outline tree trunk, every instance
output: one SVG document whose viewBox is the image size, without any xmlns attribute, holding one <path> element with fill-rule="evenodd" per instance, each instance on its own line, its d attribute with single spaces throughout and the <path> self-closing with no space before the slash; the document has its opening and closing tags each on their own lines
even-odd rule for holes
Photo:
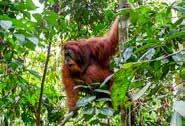
<svg viewBox="0 0 185 126">
<path fill-rule="evenodd" d="M 128 15 L 122 15 L 124 16 L 120 16 L 119 25 L 119 42 L 122 44 L 123 44 L 127 41 L 128 35 L 128 17 L 129 19 Z M 130 126 L 131 124 L 131 117 L 129 113 L 129 110 L 132 111 L 128 108 L 123 107 L 125 106 L 121 106 L 120 110 L 121 122 L 122 126 Z M 121 10 L 125 8 L 128 8 L 129 7 L 128 4 L 127 0 L 120 0 L 119 3 L 119 10 Z M 123 45 L 121 46 L 122 48 L 120 49 L 123 49 L 124 46 Z"/>
</svg>

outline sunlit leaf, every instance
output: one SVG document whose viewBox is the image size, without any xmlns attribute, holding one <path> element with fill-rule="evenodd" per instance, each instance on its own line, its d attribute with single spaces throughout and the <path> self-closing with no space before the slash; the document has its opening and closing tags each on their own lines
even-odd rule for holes
<svg viewBox="0 0 185 126">
<path fill-rule="evenodd" d="M 91 88 L 87 85 L 77 85 L 73 88 L 76 89 L 80 88 L 85 89 L 89 89 Z"/>
<path fill-rule="evenodd" d="M 128 47 L 124 52 L 123 55 L 124 61 L 127 61 L 131 56 L 133 52 L 133 48 L 132 47 Z"/>
<path fill-rule="evenodd" d="M 114 113 L 114 110 L 111 108 L 103 108 L 98 110 L 99 113 L 108 117 L 112 117 Z"/>
<path fill-rule="evenodd" d="M 99 98 L 95 101 L 100 101 L 101 102 L 102 101 L 107 102 L 108 101 L 112 101 L 111 98 Z"/>
<path fill-rule="evenodd" d="M 172 56 L 173 60 L 177 62 L 177 64 L 182 65 L 183 65 L 184 62 L 185 64 L 185 56 L 181 54 L 178 53 L 178 54 Z"/>
<path fill-rule="evenodd" d="M 144 86 L 144 81 L 140 80 L 137 80 L 133 82 L 132 81 L 130 87 L 133 88 L 140 88 Z"/>
<path fill-rule="evenodd" d="M 144 94 L 147 90 L 151 84 L 152 83 L 147 83 L 147 85 L 145 85 L 142 89 L 137 92 L 139 93 L 134 94 L 132 98 L 134 100 L 138 100 L 141 96 L 145 95 Z"/>
<path fill-rule="evenodd" d="M 173 116 L 171 120 L 170 126 L 182 126 L 182 120 L 180 114 L 178 112 L 174 112 Z"/>
<path fill-rule="evenodd" d="M 176 26 L 180 24 L 184 21 L 185 17 L 182 17 L 178 19 L 174 24 L 174 26 Z"/>
<path fill-rule="evenodd" d="M 32 0 L 26 0 L 25 2 L 19 3 L 18 3 L 14 5 L 17 10 L 35 10 L 36 8 L 36 7 L 33 2 Z"/>
<path fill-rule="evenodd" d="M 144 55 L 140 57 L 139 62 L 141 60 L 148 59 L 146 60 L 151 60 L 155 53 L 155 49 L 153 48 L 149 49 L 145 54 L 142 54 Z"/>
<path fill-rule="evenodd" d="M 47 11 L 44 12 L 46 17 L 45 17 L 48 22 L 51 26 L 57 26 L 58 22 L 57 21 L 58 17 L 57 13 L 56 13 L 52 11 L 47 10 Z"/>
<path fill-rule="evenodd" d="M 110 92 L 108 90 L 98 89 L 93 90 L 96 92 L 108 94 L 110 95 Z"/>
<path fill-rule="evenodd" d="M 181 116 L 185 117 L 185 108 L 184 110 L 185 105 L 185 101 L 175 101 L 173 106 L 174 110 L 180 114 Z"/>
<path fill-rule="evenodd" d="M 12 21 L 2 20 L 0 20 L 0 25 L 3 29 L 7 30 L 11 28 L 12 26 Z"/>
<path fill-rule="evenodd" d="M 185 80 L 185 67 L 181 69 L 183 70 L 180 71 L 180 76 L 183 77 L 181 78 Z"/>
<path fill-rule="evenodd" d="M 181 12 L 185 13 L 185 8 L 180 6 L 174 6 L 173 8 Z"/>
<path fill-rule="evenodd" d="M 36 77 L 39 78 L 41 77 L 40 73 L 34 70 L 29 70 L 30 73 Z"/>
<path fill-rule="evenodd" d="M 20 66 L 23 66 L 23 64 L 17 60 L 13 60 L 15 61 L 10 61 L 12 62 L 8 65 L 13 69 L 14 69 L 14 70 Z"/>
<path fill-rule="evenodd" d="M 107 84 L 108 81 L 112 79 L 113 75 L 112 73 L 111 75 L 110 75 L 107 77 L 106 78 L 102 83 L 100 86 L 101 87 L 102 87 L 106 84 Z"/>
<path fill-rule="evenodd" d="M 169 40 L 170 40 L 183 37 L 185 36 L 185 32 L 183 31 L 179 31 L 181 32 L 176 32 L 172 34 L 171 34 L 166 38 Z"/>
<path fill-rule="evenodd" d="M 20 44 L 24 44 L 25 40 L 25 36 L 22 34 L 14 34 L 14 36 L 15 36 L 18 41 L 19 39 Z"/>
<path fill-rule="evenodd" d="M 37 45 L 39 41 L 37 37 L 28 37 L 27 39 L 31 41 L 33 44 Z"/>
<path fill-rule="evenodd" d="M 90 97 L 85 97 L 79 100 L 78 99 L 77 105 L 76 103 L 77 108 L 86 106 L 88 104 L 96 99 L 96 96 L 88 96 Z"/>
<path fill-rule="evenodd" d="M 92 114 L 96 111 L 95 110 L 94 108 L 90 108 L 88 109 L 83 111 L 83 114 L 91 115 Z"/>
<path fill-rule="evenodd" d="M 123 106 L 125 103 L 125 97 L 131 83 L 131 80 L 133 76 L 134 71 L 133 70 L 133 65 L 132 63 L 128 63 L 123 65 L 122 69 L 121 69 L 117 72 L 114 74 L 114 85 L 113 83 L 111 94 L 112 102 L 114 109 L 116 109 L 120 106 Z"/>
<path fill-rule="evenodd" d="M 22 119 L 24 123 L 29 123 L 33 121 L 33 116 L 31 116 L 31 113 L 24 111 L 21 116 Z"/>
<path fill-rule="evenodd" d="M 28 48 L 32 50 L 34 50 L 36 46 L 37 46 L 39 41 L 38 42 L 38 38 L 34 37 L 33 37 L 26 38 L 30 41 L 27 41 L 24 45 Z"/>
</svg>

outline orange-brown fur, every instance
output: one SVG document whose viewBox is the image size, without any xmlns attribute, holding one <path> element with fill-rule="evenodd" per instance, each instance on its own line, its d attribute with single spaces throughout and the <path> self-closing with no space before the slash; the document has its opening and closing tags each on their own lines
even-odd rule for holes
<svg viewBox="0 0 185 126">
<path fill-rule="evenodd" d="M 112 25 L 111 29 L 110 30 L 106 36 L 100 37 L 96 37 L 88 39 L 83 39 L 72 41 L 67 42 L 63 47 L 63 49 L 67 50 L 71 50 L 74 52 L 75 56 L 82 60 L 83 64 L 82 63 L 78 63 L 74 59 L 74 63 L 73 66 L 69 68 L 67 64 L 63 64 L 62 75 L 65 90 L 67 94 L 67 99 L 69 110 L 72 111 L 76 109 L 75 105 L 78 99 L 78 92 L 80 92 L 76 89 L 74 89 L 75 83 L 74 79 L 78 79 L 84 81 L 86 82 L 84 83 L 90 84 L 94 82 L 103 82 L 105 78 L 111 74 L 112 74 L 112 72 L 109 67 L 110 62 L 110 58 L 115 54 L 118 49 L 118 43 L 119 39 L 118 34 L 118 19 L 116 19 Z"/>
</svg>

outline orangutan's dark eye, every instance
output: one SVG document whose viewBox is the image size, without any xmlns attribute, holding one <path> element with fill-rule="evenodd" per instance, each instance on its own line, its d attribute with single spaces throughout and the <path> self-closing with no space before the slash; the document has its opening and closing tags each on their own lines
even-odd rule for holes
<svg viewBox="0 0 185 126">
<path fill-rule="evenodd" d="M 69 67 L 72 67 L 72 64 L 68 64 Z"/>
</svg>

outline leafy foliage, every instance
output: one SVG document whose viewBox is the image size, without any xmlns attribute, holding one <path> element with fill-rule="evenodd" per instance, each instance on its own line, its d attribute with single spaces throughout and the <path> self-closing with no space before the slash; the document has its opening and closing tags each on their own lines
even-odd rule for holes
<svg viewBox="0 0 185 126">
<path fill-rule="evenodd" d="M 61 59 L 59 45 L 64 41 L 78 38 L 102 35 L 110 25 L 115 16 L 117 15 L 116 10 L 117 5 L 116 1 L 104 0 L 94 1 L 90 0 L 86 1 L 74 0 L 73 1 L 65 0 L 60 1 L 56 0 L 40 0 L 40 5 L 31 0 L 15 0 L 1 0 L 0 3 L 0 121 L 0 125 L 35 125 L 35 118 L 37 113 L 37 109 L 40 90 L 40 86 L 46 57 L 46 47 L 51 40 L 52 44 L 49 66 L 44 91 L 41 114 L 43 125 L 58 125 L 68 111 L 65 107 L 65 95 L 62 89 L 60 74 Z M 136 113 L 136 123 L 143 126 L 154 125 L 181 125 L 185 125 L 183 103 L 184 105 L 184 89 L 183 85 L 185 80 L 185 58 L 184 54 L 185 39 L 184 14 L 185 2 L 181 1 L 170 5 L 160 2 L 140 1 L 130 0 L 132 9 L 128 10 L 130 19 L 129 28 L 129 36 L 127 41 L 120 45 L 120 53 L 115 57 L 111 66 L 116 71 L 113 76 L 114 82 L 111 93 L 105 90 L 106 82 L 113 77 L 111 76 L 101 84 L 95 84 L 94 88 L 84 85 L 79 87 L 86 89 L 93 90 L 93 94 L 89 95 L 83 93 L 82 98 L 78 102 L 79 111 L 77 117 L 69 120 L 68 125 L 109 125 L 110 121 L 115 125 L 120 125 L 120 120 L 118 114 L 120 107 L 128 108 L 132 104 L 127 94 L 131 93 L 136 105 L 134 109 Z M 102 93 L 112 97 L 110 98 L 99 98 L 95 97 L 95 93 Z M 177 11 L 177 18 L 173 19 L 172 9 Z M 110 105 L 106 105 L 112 100 L 113 110 Z M 119 15 L 125 14 L 120 11 Z M 173 104 L 176 99 L 177 101 Z"/>
<path fill-rule="evenodd" d="M 173 90 L 172 81 L 175 74 L 176 78 L 175 84 L 183 85 L 182 74 L 178 71 L 182 71 L 184 67 L 184 50 L 184 23 L 181 21 L 185 19 L 183 18 L 180 12 L 178 20 L 174 22 L 172 18 L 171 10 L 179 5 L 175 4 L 171 6 L 164 3 L 148 3 L 130 11 L 130 16 L 129 37 L 128 41 L 124 44 L 122 48 L 127 48 L 120 53 L 113 63 L 117 66 L 118 70 L 114 76 L 115 82 L 112 94 L 113 95 L 112 99 L 115 107 L 122 106 L 128 107 L 129 100 L 125 98 L 125 92 L 129 91 L 133 94 L 132 98 L 138 102 L 139 99 L 140 108 L 139 112 L 141 116 L 149 122 L 145 121 L 138 119 L 138 123 L 143 126 L 145 122 L 148 122 L 144 125 L 167 125 L 167 121 L 169 118 L 171 112 L 167 106 L 166 108 L 166 104 L 172 104 L 173 94 L 169 88 Z M 132 63 L 132 67 L 137 67 L 127 72 L 123 66 L 130 64 Z M 177 99 L 184 99 L 184 90 L 179 94 L 178 92 Z M 141 89 L 136 82 L 140 82 L 141 85 L 143 82 L 147 85 Z M 164 116 L 159 116 L 156 118 L 158 119 L 154 118 L 157 113 Z M 162 96 L 168 96 L 168 99 Z M 144 100 L 153 100 L 147 102 Z M 152 110 L 150 113 L 146 110 Z M 167 103 L 163 104 L 166 99 Z M 178 89 L 174 89 L 175 91 L 180 90 Z M 165 110 L 168 110 L 168 115 Z M 179 106 L 178 109 L 183 108 Z M 182 5 L 183 2 L 179 4 Z M 144 104 L 146 103 L 150 106 Z M 155 104 L 160 104 L 156 106 Z"/>
</svg>

